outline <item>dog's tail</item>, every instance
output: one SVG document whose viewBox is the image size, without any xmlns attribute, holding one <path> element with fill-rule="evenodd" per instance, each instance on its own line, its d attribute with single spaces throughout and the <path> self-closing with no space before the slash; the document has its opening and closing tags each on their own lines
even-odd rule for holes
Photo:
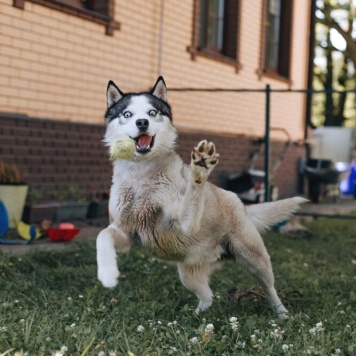
<svg viewBox="0 0 356 356">
<path fill-rule="evenodd" d="M 259 232 L 262 233 L 268 230 L 275 225 L 285 220 L 289 217 L 296 211 L 300 208 L 300 204 L 307 202 L 309 201 L 301 197 L 295 197 L 277 201 L 260 204 L 251 205 L 246 207 L 247 215 L 254 224 Z"/>
</svg>

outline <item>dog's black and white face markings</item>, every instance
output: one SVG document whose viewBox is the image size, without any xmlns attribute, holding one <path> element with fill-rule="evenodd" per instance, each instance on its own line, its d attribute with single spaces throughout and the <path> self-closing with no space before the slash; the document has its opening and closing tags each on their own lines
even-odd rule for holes
<svg viewBox="0 0 356 356">
<path fill-rule="evenodd" d="M 167 101 L 167 89 L 163 77 L 159 77 L 153 88 L 149 92 L 133 93 L 124 93 L 117 87 L 113 81 L 109 81 L 107 89 L 107 110 L 105 115 L 107 126 L 107 130 L 104 141 L 108 146 L 118 138 L 124 136 L 130 137 L 136 141 L 136 156 L 145 155 L 151 152 L 158 142 L 163 140 L 162 134 L 166 131 L 167 141 L 164 145 L 163 141 L 161 149 L 168 145 L 173 148 L 176 137 L 176 134 L 172 124 L 172 118 L 171 109 Z"/>
</svg>

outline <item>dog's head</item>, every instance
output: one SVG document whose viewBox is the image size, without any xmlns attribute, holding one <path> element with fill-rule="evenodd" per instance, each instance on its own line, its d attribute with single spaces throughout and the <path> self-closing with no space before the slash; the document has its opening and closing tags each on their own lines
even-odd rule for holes
<svg viewBox="0 0 356 356">
<path fill-rule="evenodd" d="M 175 144 L 177 134 L 172 122 L 171 108 L 167 102 L 167 89 L 163 78 L 160 76 L 151 91 L 138 93 L 124 93 L 117 87 L 113 81 L 109 81 L 107 89 L 107 111 L 105 116 L 107 127 L 103 142 L 109 146 L 120 137 L 130 137 L 135 141 L 136 145 L 135 159 L 157 156 L 167 150 L 171 150 Z"/>
</svg>

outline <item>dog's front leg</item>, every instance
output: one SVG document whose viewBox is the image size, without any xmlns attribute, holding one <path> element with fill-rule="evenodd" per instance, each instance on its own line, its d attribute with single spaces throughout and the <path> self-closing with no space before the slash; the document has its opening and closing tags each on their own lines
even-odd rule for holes
<svg viewBox="0 0 356 356">
<path fill-rule="evenodd" d="M 180 222 L 181 228 L 185 233 L 190 234 L 197 232 L 200 228 L 200 224 L 204 208 L 204 192 L 205 184 L 209 176 L 219 159 L 219 154 L 216 153 L 215 146 L 212 142 L 208 142 L 204 139 L 193 149 L 191 157 L 190 174 L 187 186 L 180 209 Z"/>
<path fill-rule="evenodd" d="M 126 252 L 130 249 L 131 245 L 130 240 L 115 224 L 111 224 L 105 229 L 100 232 L 97 238 L 96 244 L 97 248 L 97 255 L 98 277 L 104 287 L 113 288 L 117 285 L 118 281 L 117 281 L 120 274 L 117 266 L 116 255 L 116 250 L 119 252 Z"/>
</svg>

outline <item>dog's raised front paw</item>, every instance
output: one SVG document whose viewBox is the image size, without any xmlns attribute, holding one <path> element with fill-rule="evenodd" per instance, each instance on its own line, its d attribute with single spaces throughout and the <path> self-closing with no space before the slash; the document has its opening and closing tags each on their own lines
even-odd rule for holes
<svg viewBox="0 0 356 356">
<path fill-rule="evenodd" d="M 216 151 L 215 146 L 213 142 L 207 142 L 207 140 L 203 140 L 195 147 L 194 148 L 192 152 L 192 163 L 196 166 L 202 167 L 206 169 L 211 169 L 218 163 L 219 157 L 220 156 Z"/>
<path fill-rule="evenodd" d="M 98 279 L 100 280 L 104 287 L 109 288 L 115 288 L 118 283 L 118 279 L 120 275 L 120 273 L 116 266 L 115 266 L 108 268 L 110 267 L 100 268 L 98 270 Z"/>
<path fill-rule="evenodd" d="M 219 155 L 216 151 L 215 146 L 213 142 L 208 142 L 207 140 L 203 140 L 193 149 L 191 157 L 192 158 L 191 163 L 191 167 L 195 177 L 195 182 L 200 183 L 202 179 L 206 179 L 219 160 Z"/>
</svg>

